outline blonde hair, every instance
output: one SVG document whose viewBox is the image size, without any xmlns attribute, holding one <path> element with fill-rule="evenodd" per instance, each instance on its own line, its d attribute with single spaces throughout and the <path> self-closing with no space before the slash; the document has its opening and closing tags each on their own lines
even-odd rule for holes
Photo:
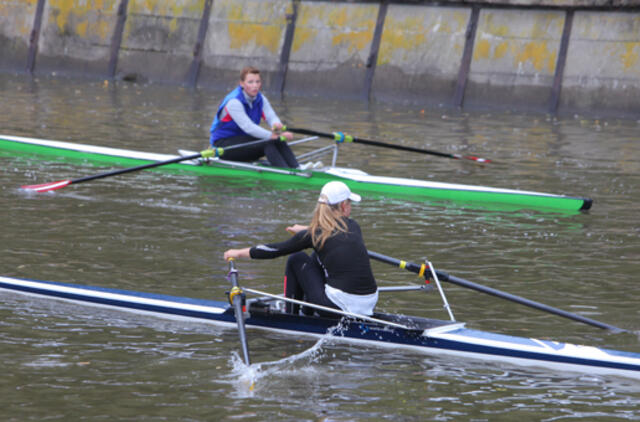
<svg viewBox="0 0 640 422">
<path fill-rule="evenodd" d="M 324 202 L 318 202 L 314 211 L 309 227 L 309 231 L 315 250 L 322 249 L 327 239 L 339 232 L 347 232 L 347 227 L 341 207 L 341 203 L 332 205 Z M 321 195 L 321 198 L 327 199 L 325 195 Z"/>
</svg>

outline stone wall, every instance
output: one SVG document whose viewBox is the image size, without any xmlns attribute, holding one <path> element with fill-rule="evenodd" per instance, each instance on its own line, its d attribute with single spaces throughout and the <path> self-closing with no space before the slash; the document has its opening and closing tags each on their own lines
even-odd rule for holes
<svg viewBox="0 0 640 422">
<path fill-rule="evenodd" d="M 30 40 L 31 32 L 36 14 L 37 3 L 33 1 L 17 0 L 0 0 L 0 70 L 20 70 L 25 69 L 29 52 Z"/>
<path fill-rule="evenodd" d="M 640 0 L 541 0 L 412 1 L 260 0 L 15 0 L 0 0 L 0 70 L 40 74 L 61 73 L 88 77 L 138 79 L 224 89 L 234 86 L 240 68 L 250 64 L 262 69 L 266 87 L 272 93 L 401 102 L 423 106 L 470 109 L 489 108 L 555 113 L 593 113 L 605 115 L 640 117 Z"/>
</svg>

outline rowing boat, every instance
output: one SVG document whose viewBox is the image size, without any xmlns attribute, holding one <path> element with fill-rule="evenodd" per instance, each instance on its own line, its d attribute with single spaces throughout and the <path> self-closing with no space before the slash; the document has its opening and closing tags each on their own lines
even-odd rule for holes
<svg viewBox="0 0 640 422">
<path fill-rule="evenodd" d="M 446 201 L 509 210 L 531 209 L 564 212 L 573 212 L 590 209 L 593 199 L 538 192 L 418 180 L 395 177 L 371 175 L 359 170 L 335 166 L 338 148 L 338 144 L 316 150 L 333 152 L 332 164 L 326 167 L 301 171 L 270 167 L 265 165 L 234 162 L 223 160 L 218 158 L 210 160 L 204 166 L 199 162 L 174 163 L 163 167 L 167 169 L 191 172 L 197 174 L 232 178 L 236 181 L 240 180 L 273 182 L 274 186 L 281 186 L 287 189 L 297 187 L 317 189 L 329 181 L 339 180 L 345 183 L 355 191 L 365 193 L 371 196 L 392 197 L 421 201 Z M 0 149 L 17 154 L 24 154 L 58 160 L 76 160 L 93 163 L 98 165 L 135 166 L 154 162 L 171 160 L 180 157 L 179 155 L 160 154 L 73 143 L 5 135 L 0 135 Z M 313 151 L 304 155 L 313 156 Z"/>
<path fill-rule="evenodd" d="M 622 376 L 640 379 L 640 354 L 602 348 L 491 333 L 468 328 L 461 322 L 379 313 L 366 320 L 349 318 L 337 319 L 283 313 L 277 300 L 266 297 L 247 299 L 244 324 L 249 328 L 267 330 L 297 336 L 321 337 L 328 335 L 336 340 L 379 347 L 400 348 L 432 355 L 446 355 L 523 366 L 551 369 L 555 371 Z M 180 297 L 58 282 L 44 281 L 0 276 L 0 289 L 18 293 L 155 315 L 166 318 L 177 318 L 235 328 L 237 322 L 233 307 L 227 302 Z"/>
</svg>

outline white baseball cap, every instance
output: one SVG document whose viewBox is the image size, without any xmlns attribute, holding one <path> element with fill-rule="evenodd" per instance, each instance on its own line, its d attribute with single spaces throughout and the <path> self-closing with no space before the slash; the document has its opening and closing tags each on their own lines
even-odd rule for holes
<svg viewBox="0 0 640 422">
<path fill-rule="evenodd" d="M 351 192 L 347 185 L 342 182 L 336 181 L 332 181 L 325 184 L 322 189 L 318 202 L 325 203 L 332 205 L 338 204 L 348 199 L 354 202 L 358 202 L 361 200 L 361 196 L 357 194 Z"/>
</svg>

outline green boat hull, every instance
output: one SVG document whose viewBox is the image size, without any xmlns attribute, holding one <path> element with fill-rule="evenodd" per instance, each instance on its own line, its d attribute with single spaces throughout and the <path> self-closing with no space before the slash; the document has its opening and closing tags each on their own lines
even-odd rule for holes
<svg viewBox="0 0 640 422">
<path fill-rule="evenodd" d="M 195 165 L 184 163 L 171 164 L 156 168 L 163 171 L 184 172 L 198 175 L 224 178 L 249 183 L 265 182 L 277 189 L 299 188 L 316 190 L 327 182 L 333 180 L 340 180 L 347 184 L 352 190 L 376 197 L 388 197 L 416 201 L 443 201 L 489 209 L 512 210 L 531 209 L 573 213 L 591 208 L 592 200 L 588 198 L 477 186 L 431 182 L 400 178 L 372 176 L 356 170 L 333 168 L 316 170 L 309 172 L 287 169 L 282 173 L 273 172 L 269 166 L 255 169 L 240 168 L 214 162 L 207 165 Z M 132 167 L 172 158 L 177 156 L 172 155 L 156 154 L 86 145 L 0 135 L 0 149 L 6 154 L 38 157 L 45 160 L 66 161 L 99 166 L 104 165 L 123 167 Z"/>
</svg>

